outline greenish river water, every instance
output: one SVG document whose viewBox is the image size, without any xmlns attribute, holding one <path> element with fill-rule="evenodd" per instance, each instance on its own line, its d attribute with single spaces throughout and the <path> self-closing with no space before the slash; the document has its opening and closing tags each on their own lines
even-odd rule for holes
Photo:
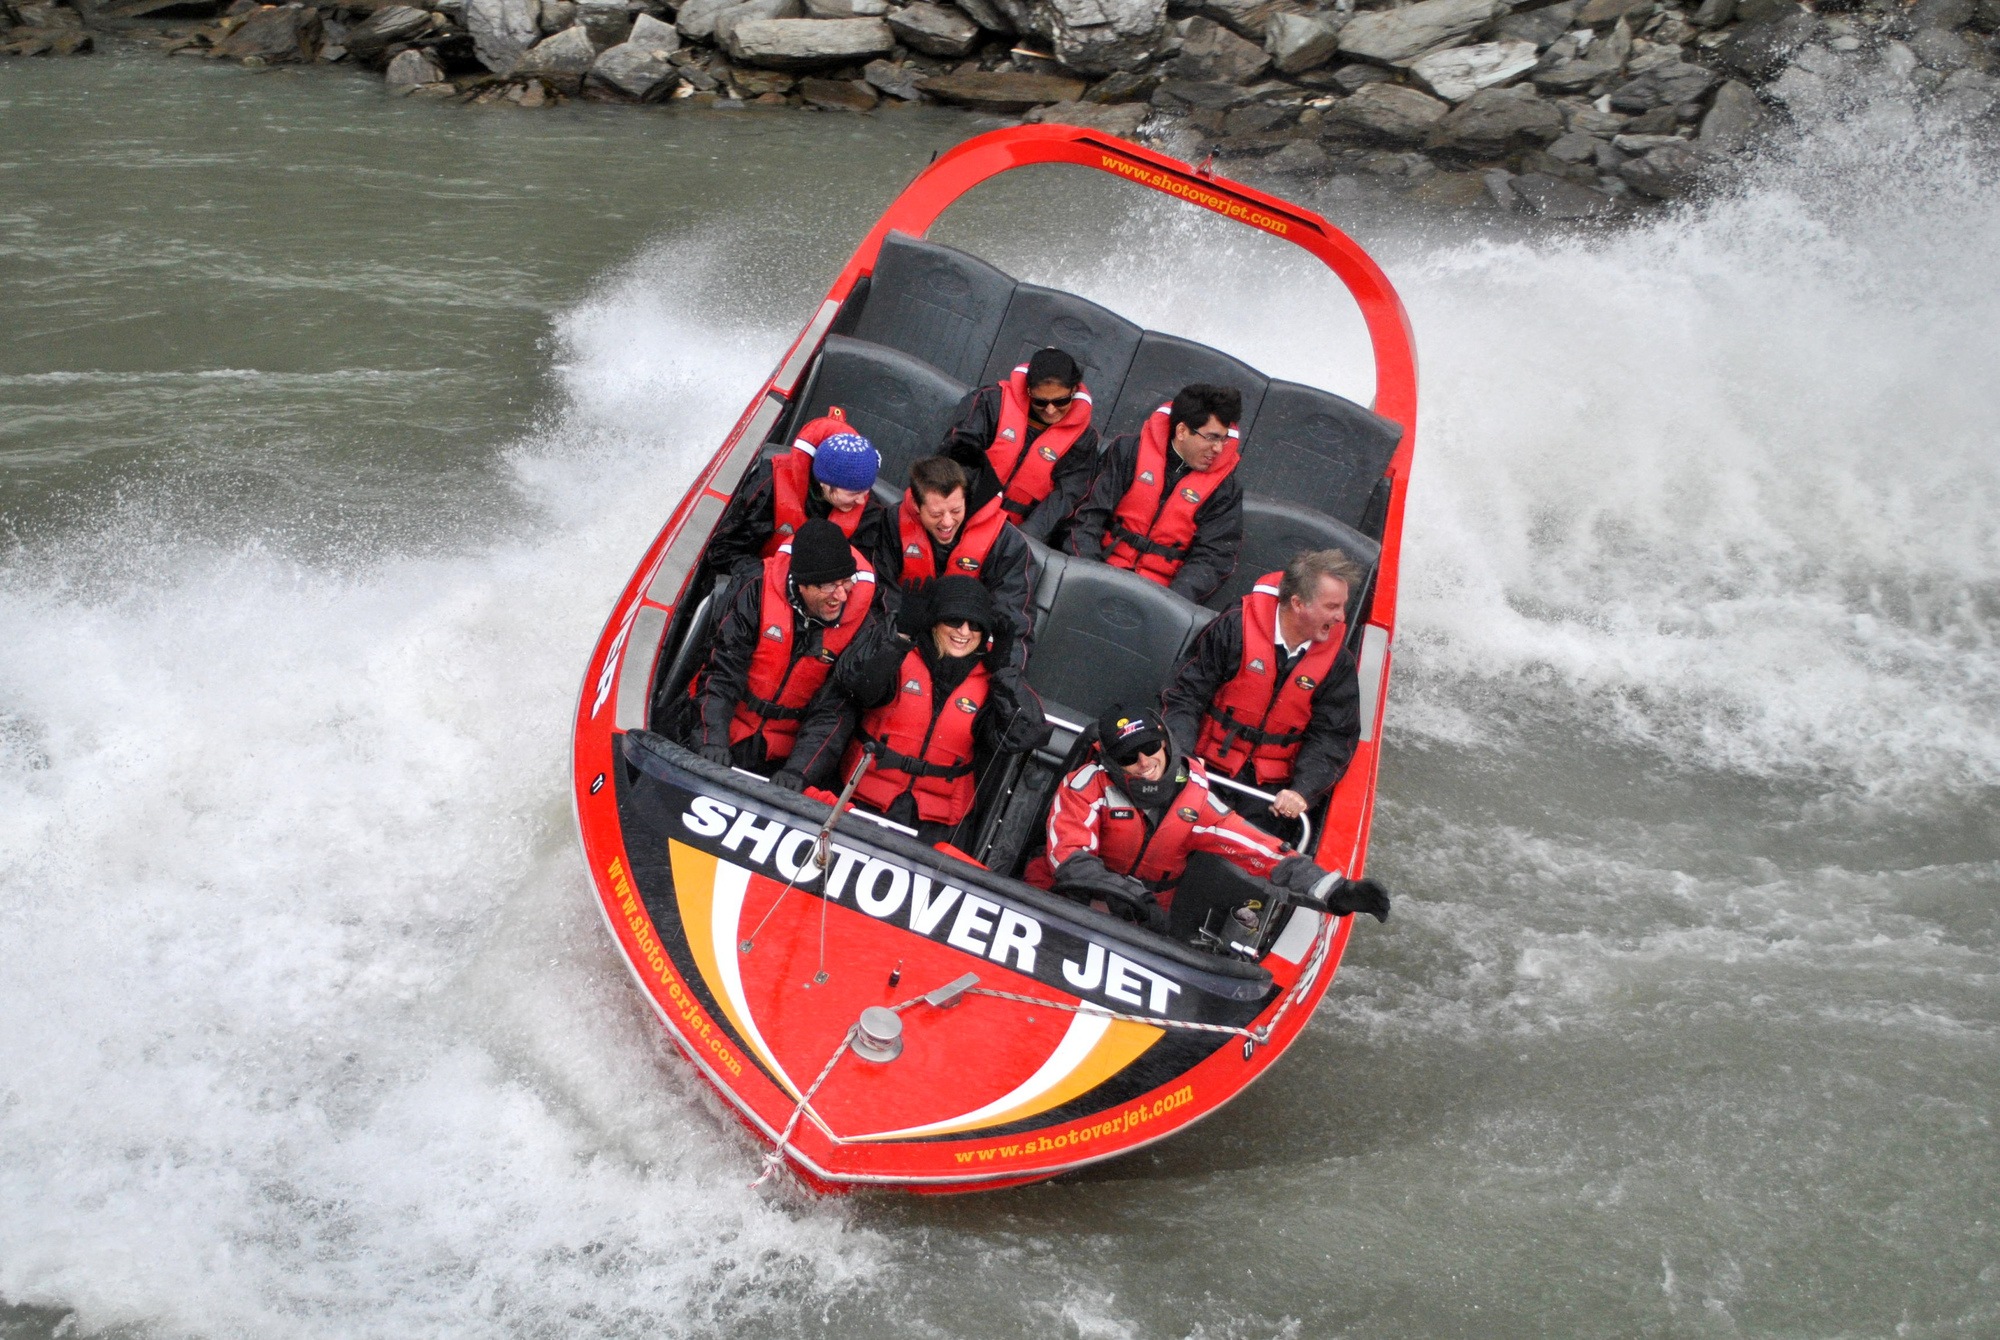
<svg viewBox="0 0 2000 1340">
<path fill-rule="evenodd" d="M 120 56 L 0 65 L 0 1336 L 661 1335 L 992 1337 L 1990 1336 L 2000 1331 L 2000 1002 L 2000 547 L 1998 190 L 1965 141 L 1891 106 L 1866 109 L 1770 156 L 1731 197 L 1586 238 L 1411 216 L 1328 189 L 1315 198 L 1374 249 L 1409 302 L 1425 379 L 1374 873 L 1398 890 L 1394 920 L 1361 927 L 1321 1017 L 1266 1082 L 1185 1137 L 1055 1184 L 985 1197 L 821 1199 L 750 1188 L 758 1152 L 666 1043 L 604 935 L 573 843 L 564 730 L 588 648 L 631 564 L 883 205 L 934 152 L 991 123 L 954 115 L 470 109 L 388 100 L 368 78 Z M 944 220 L 941 236 L 1266 368 L 1366 396 L 1365 349 L 1330 284 L 1210 219 L 1055 174 L 979 195 Z"/>
</svg>

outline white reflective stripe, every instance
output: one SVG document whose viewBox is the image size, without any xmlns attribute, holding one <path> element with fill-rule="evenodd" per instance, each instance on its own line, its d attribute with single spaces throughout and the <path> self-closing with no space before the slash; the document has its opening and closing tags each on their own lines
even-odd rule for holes
<svg viewBox="0 0 2000 1340">
<path fill-rule="evenodd" d="M 1386 664 L 1390 641 L 1389 633 L 1379 625 L 1369 624 L 1364 630 L 1357 674 L 1360 703 L 1360 741 L 1369 742 L 1375 738 L 1375 726 L 1386 674 Z"/>
<path fill-rule="evenodd" d="M 1029 365 L 1024 362 L 1013 369 L 1013 373 L 1025 375 L 1028 370 Z"/>
<path fill-rule="evenodd" d="M 853 580 L 857 582 L 875 583 L 876 579 L 875 574 L 871 571 L 858 569 L 854 575 Z"/>
<path fill-rule="evenodd" d="M 1094 403 L 1093 399 L 1086 387 L 1080 385 L 1078 389 L 1075 393 L 1075 398 L 1083 400 L 1086 403 Z"/>
<path fill-rule="evenodd" d="M 1282 857 L 1282 848 L 1278 846 L 1267 846 L 1240 833 L 1220 827 L 1205 825 L 1195 825 L 1192 831 L 1196 833 L 1213 835 L 1264 854 L 1275 859 Z"/>
<path fill-rule="evenodd" d="M 1096 774 L 1101 769 L 1099 765 L 1093 762 L 1078 770 L 1071 778 L 1069 784 L 1072 789 L 1082 790 Z"/>
<path fill-rule="evenodd" d="M 1252 588 L 1254 592 L 1264 594 L 1275 596 L 1279 595 L 1279 589 L 1276 587 L 1259 583 Z"/>
<path fill-rule="evenodd" d="M 789 555 L 792 553 L 792 544 L 788 542 L 781 544 L 776 552 L 780 554 Z"/>
<path fill-rule="evenodd" d="M 1305 908 L 1295 907 L 1285 930 L 1270 950 L 1270 955 L 1293 964 L 1301 962 L 1316 937 L 1321 925 L 1321 914 Z"/>
<path fill-rule="evenodd" d="M 811 457 L 816 457 L 816 446 L 809 443 L 803 437 L 793 440 L 792 449 Z"/>
</svg>

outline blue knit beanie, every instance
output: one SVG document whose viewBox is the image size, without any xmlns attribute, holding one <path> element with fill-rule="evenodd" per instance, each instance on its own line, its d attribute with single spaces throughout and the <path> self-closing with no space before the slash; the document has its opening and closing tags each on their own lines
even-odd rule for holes
<svg viewBox="0 0 2000 1340">
<path fill-rule="evenodd" d="M 869 490 L 877 479 L 881 459 L 875 447 L 861 434 L 849 432 L 828 436 L 817 447 L 812 472 L 815 479 L 831 487 L 857 491 Z"/>
</svg>

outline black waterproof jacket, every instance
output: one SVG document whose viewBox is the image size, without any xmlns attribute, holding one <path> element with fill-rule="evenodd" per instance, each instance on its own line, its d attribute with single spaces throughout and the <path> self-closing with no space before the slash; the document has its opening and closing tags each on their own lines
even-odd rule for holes
<svg viewBox="0 0 2000 1340">
<path fill-rule="evenodd" d="M 987 459 L 987 451 L 998 434 L 1002 402 L 1002 388 L 995 383 L 970 392 L 961 403 L 940 452 L 961 463 L 973 481 L 968 508 L 976 508 L 1001 490 L 1002 485 Z M 1054 529 L 1069 519 L 1086 496 L 1097 471 L 1100 440 L 1095 428 L 1086 428 L 1052 469 L 1052 492 L 1018 523 L 1021 530 L 1039 542 L 1048 543 Z M 1045 429 L 1030 416 L 1026 442 L 1031 445 Z"/>
<path fill-rule="evenodd" d="M 703 558 L 709 571 L 720 578 L 761 559 L 763 547 L 776 529 L 771 460 L 760 460 L 729 506 Z M 872 495 L 863 502 L 864 514 L 850 542 L 880 572 L 886 557 L 895 555 L 895 517 Z M 814 488 L 807 495 L 806 508 L 808 519 L 825 519 L 832 510 Z"/>
<path fill-rule="evenodd" d="M 1223 585 L 1234 570 L 1242 543 L 1243 493 L 1233 470 L 1195 512 L 1196 532 L 1186 559 L 1168 588 L 1198 604 Z M 1139 435 L 1129 433 L 1111 440 L 1087 497 L 1072 519 L 1067 546 L 1070 553 L 1101 560 L 1104 555 L 1103 537 L 1117 508 L 1136 478 L 1139 447 Z M 1167 450 L 1168 476 L 1161 495 L 1166 498 L 1189 467 L 1170 446 Z"/>
</svg>

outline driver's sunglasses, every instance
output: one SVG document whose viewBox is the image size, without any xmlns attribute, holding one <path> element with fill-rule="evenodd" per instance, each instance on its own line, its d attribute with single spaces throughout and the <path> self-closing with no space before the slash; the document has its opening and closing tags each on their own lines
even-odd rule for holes
<svg viewBox="0 0 2000 1340">
<path fill-rule="evenodd" d="M 1067 408 L 1075 398 L 1075 392 L 1065 396 L 1052 398 L 1043 398 L 1030 395 L 1030 403 L 1037 408 Z"/>
</svg>

